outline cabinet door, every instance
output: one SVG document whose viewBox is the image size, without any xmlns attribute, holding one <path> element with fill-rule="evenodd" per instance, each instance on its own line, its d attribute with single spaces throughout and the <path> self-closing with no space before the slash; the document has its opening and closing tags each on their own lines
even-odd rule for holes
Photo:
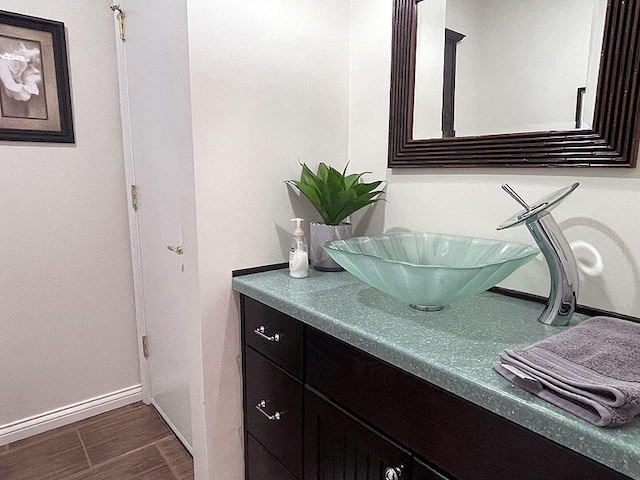
<svg viewBox="0 0 640 480">
<path fill-rule="evenodd" d="M 341 480 L 346 479 L 369 480 L 384 480 L 387 468 L 398 468 L 399 480 L 409 480 L 411 476 L 411 456 L 398 446 L 349 414 L 307 388 L 305 395 L 305 480 Z"/>
</svg>

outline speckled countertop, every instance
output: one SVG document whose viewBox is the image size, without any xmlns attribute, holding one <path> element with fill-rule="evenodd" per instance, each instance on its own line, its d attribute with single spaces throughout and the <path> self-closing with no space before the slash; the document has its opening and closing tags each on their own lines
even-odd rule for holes
<svg viewBox="0 0 640 480">
<path fill-rule="evenodd" d="M 597 428 L 512 385 L 493 371 L 492 367 L 502 349 L 523 347 L 564 328 L 547 326 L 536 321 L 544 305 L 488 292 L 456 303 L 439 312 L 419 312 L 358 280 L 347 272 L 323 273 L 310 270 L 309 279 L 292 279 L 285 269 L 233 278 L 234 289 L 434 384 L 633 478 L 640 480 L 640 418 L 621 428 Z M 575 315 L 572 325 L 586 317 Z"/>
</svg>

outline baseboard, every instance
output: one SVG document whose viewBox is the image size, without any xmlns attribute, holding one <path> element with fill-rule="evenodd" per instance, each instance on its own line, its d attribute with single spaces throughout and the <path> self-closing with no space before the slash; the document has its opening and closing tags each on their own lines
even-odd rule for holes
<svg viewBox="0 0 640 480">
<path fill-rule="evenodd" d="M 142 400 L 141 385 L 135 385 L 123 389 L 50 411 L 0 426 L 0 446 L 4 445 L 78 421 Z"/>
</svg>

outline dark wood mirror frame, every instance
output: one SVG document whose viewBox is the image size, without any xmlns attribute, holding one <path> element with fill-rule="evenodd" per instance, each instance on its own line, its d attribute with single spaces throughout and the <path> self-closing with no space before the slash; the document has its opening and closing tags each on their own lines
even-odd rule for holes
<svg viewBox="0 0 640 480">
<path fill-rule="evenodd" d="M 640 0 L 609 0 L 606 16 L 594 116 L 594 130 L 577 130 L 534 132 L 451 138 L 413 139 L 413 100 L 415 73 L 415 52 L 417 21 L 417 0 L 394 0 L 391 79 L 389 149 L 388 166 L 392 168 L 401 167 L 536 167 L 563 166 L 635 167 L 640 136 Z"/>
</svg>

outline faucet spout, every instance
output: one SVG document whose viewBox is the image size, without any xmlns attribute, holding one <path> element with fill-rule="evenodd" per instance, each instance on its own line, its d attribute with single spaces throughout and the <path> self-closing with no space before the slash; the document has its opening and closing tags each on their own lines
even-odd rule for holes
<svg viewBox="0 0 640 480">
<path fill-rule="evenodd" d="M 545 212 L 544 214 L 527 220 L 526 225 L 546 259 L 549 268 L 551 285 L 549 298 L 546 307 L 538 319 L 542 323 L 549 325 L 563 326 L 568 324 L 576 308 L 579 284 L 579 277 L 577 265 L 573 253 L 569 244 L 555 220 L 549 212 Z"/>
</svg>

